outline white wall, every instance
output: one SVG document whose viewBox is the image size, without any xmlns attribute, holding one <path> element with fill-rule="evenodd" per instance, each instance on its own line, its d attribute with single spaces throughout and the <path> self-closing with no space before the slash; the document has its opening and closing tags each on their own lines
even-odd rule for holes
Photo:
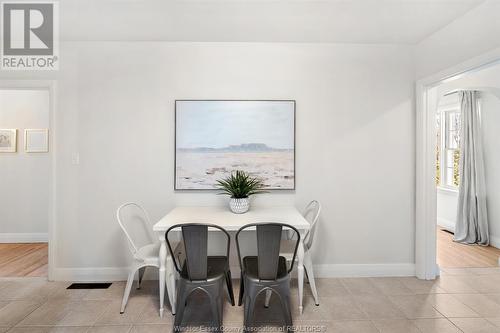
<svg viewBox="0 0 500 333">
<path fill-rule="evenodd" d="M 500 141 L 500 64 L 496 64 L 485 68 L 465 75 L 455 80 L 437 87 L 438 93 L 440 95 L 456 89 L 473 89 L 481 91 L 481 107 L 484 147 L 485 169 L 487 192 L 487 199 L 490 235 L 492 245 L 500 248 L 500 193 L 497 188 L 500 188 L 500 149 L 497 148 Z M 442 201 L 449 208 L 443 207 L 438 210 L 438 218 L 443 215 L 453 205 L 453 201 L 449 196 L 446 201 Z M 438 201 L 440 197 L 438 193 Z"/>
<path fill-rule="evenodd" d="M 276 192 L 256 198 L 254 205 L 295 204 L 300 208 L 313 198 L 321 200 L 324 208 L 314 256 L 320 274 L 414 274 L 414 162 L 413 87 L 414 67 L 412 47 L 317 44 L 250 44 L 141 42 L 85 42 L 63 44 L 60 73 L 31 73 L 28 77 L 53 78 L 58 80 L 57 141 L 58 184 L 56 278 L 98 278 L 122 277 L 129 255 L 114 216 L 115 209 L 124 201 L 136 201 L 143 204 L 156 221 L 178 204 L 226 204 L 224 198 L 213 193 L 173 192 L 174 145 L 174 100 L 182 98 L 293 99 L 297 100 L 297 161 L 296 166 L 297 188 L 296 192 Z M 81 165 L 71 165 L 73 152 L 80 152 Z M 5 78 L 27 74 L 1 73 Z"/>
<path fill-rule="evenodd" d="M 18 136 L 17 153 L 0 153 L 0 203 L 0 242 L 19 242 L 47 240 L 48 222 L 48 209 L 50 162 L 50 153 L 25 153 L 24 148 L 24 129 L 35 128 L 49 128 L 49 93 L 45 90 L 12 90 L 0 89 L 0 128 L 18 128 Z"/>
</svg>

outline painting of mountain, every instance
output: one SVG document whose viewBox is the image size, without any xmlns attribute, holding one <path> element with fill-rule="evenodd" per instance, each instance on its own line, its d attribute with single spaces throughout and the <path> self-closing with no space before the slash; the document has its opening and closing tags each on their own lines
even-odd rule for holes
<svg viewBox="0 0 500 333">
<path fill-rule="evenodd" d="M 186 190 L 214 189 L 217 180 L 225 177 L 234 170 L 242 170 L 262 179 L 268 189 L 295 189 L 295 101 L 218 101 L 182 100 L 176 102 L 176 145 L 175 190 Z"/>
</svg>

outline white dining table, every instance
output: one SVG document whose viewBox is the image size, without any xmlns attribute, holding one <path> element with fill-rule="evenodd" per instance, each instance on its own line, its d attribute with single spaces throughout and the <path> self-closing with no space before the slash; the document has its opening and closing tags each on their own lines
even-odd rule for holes
<svg viewBox="0 0 500 333">
<path fill-rule="evenodd" d="M 229 211 L 228 207 L 204 206 L 184 206 L 180 207 L 176 207 L 155 224 L 153 229 L 158 235 L 160 243 L 159 257 L 160 259 L 159 280 L 160 294 L 160 316 L 163 316 L 164 308 L 164 296 L 166 287 L 173 315 L 175 312 L 176 304 L 175 283 L 177 273 L 175 270 L 172 255 L 168 253 L 165 236 L 165 232 L 172 226 L 177 224 L 195 222 L 203 222 L 217 225 L 229 232 L 233 231 L 237 231 L 243 226 L 249 223 L 272 222 L 280 222 L 288 224 L 294 227 L 299 231 L 301 238 L 298 248 L 297 253 L 298 297 L 299 310 L 302 314 L 303 307 L 302 303 L 303 295 L 304 267 L 303 265 L 304 253 L 303 239 L 305 234 L 310 227 L 310 224 L 294 206 L 252 207 L 247 213 L 241 214 L 235 214 Z"/>
</svg>

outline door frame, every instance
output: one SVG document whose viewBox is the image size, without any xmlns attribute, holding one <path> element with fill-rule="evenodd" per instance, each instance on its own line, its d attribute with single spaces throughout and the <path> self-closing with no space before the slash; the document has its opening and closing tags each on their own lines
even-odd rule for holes
<svg viewBox="0 0 500 333">
<path fill-rule="evenodd" d="M 435 182 L 435 172 L 436 168 L 435 153 L 436 141 L 434 108 L 430 105 L 430 90 L 439 85 L 459 78 L 465 75 L 500 63 L 500 47 L 489 52 L 469 60 L 458 65 L 416 81 L 416 206 L 415 219 L 416 223 L 415 234 L 415 270 L 417 278 L 429 280 L 434 279 L 439 275 L 439 268 L 436 262 L 436 239 L 437 217 L 437 192 Z"/>
<path fill-rule="evenodd" d="M 57 246 L 56 240 L 57 212 L 56 188 L 57 182 L 57 168 L 56 157 L 57 153 L 56 136 L 57 132 L 56 127 L 57 93 L 57 82 L 54 80 L 32 80 L 10 79 L 0 79 L 0 89 L 4 90 L 8 89 L 15 90 L 45 90 L 49 92 L 49 135 L 50 163 L 49 186 L 49 204 L 47 209 L 48 219 L 48 281 L 53 279 L 56 261 L 55 257 Z"/>
</svg>

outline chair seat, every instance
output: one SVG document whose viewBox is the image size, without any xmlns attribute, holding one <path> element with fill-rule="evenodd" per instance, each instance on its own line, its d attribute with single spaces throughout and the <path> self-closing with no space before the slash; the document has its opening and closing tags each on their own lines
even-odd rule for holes
<svg viewBox="0 0 500 333">
<path fill-rule="evenodd" d="M 207 256 L 207 279 L 213 278 L 219 276 L 223 276 L 228 269 L 229 263 L 227 256 Z M 188 279 L 187 266 L 185 262 L 184 262 L 181 273 L 181 277 Z"/>
<path fill-rule="evenodd" d="M 245 275 L 251 278 L 259 279 L 258 270 L 258 260 L 257 256 L 247 256 L 243 258 L 243 266 L 245 271 Z M 278 266 L 277 279 L 283 278 L 288 275 L 287 260 L 284 256 L 280 256 L 278 262 Z"/>
<path fill-rule="evenodd" d="M 158 242 L 159 243 L 154 243 L 146 245 L 138 249 L 134 257 L 138 260 L 144 261 L 149 263 L 152 262 L 158 262 L 159 260 L 159 255 L 160 243 Z"/>
</svg>

